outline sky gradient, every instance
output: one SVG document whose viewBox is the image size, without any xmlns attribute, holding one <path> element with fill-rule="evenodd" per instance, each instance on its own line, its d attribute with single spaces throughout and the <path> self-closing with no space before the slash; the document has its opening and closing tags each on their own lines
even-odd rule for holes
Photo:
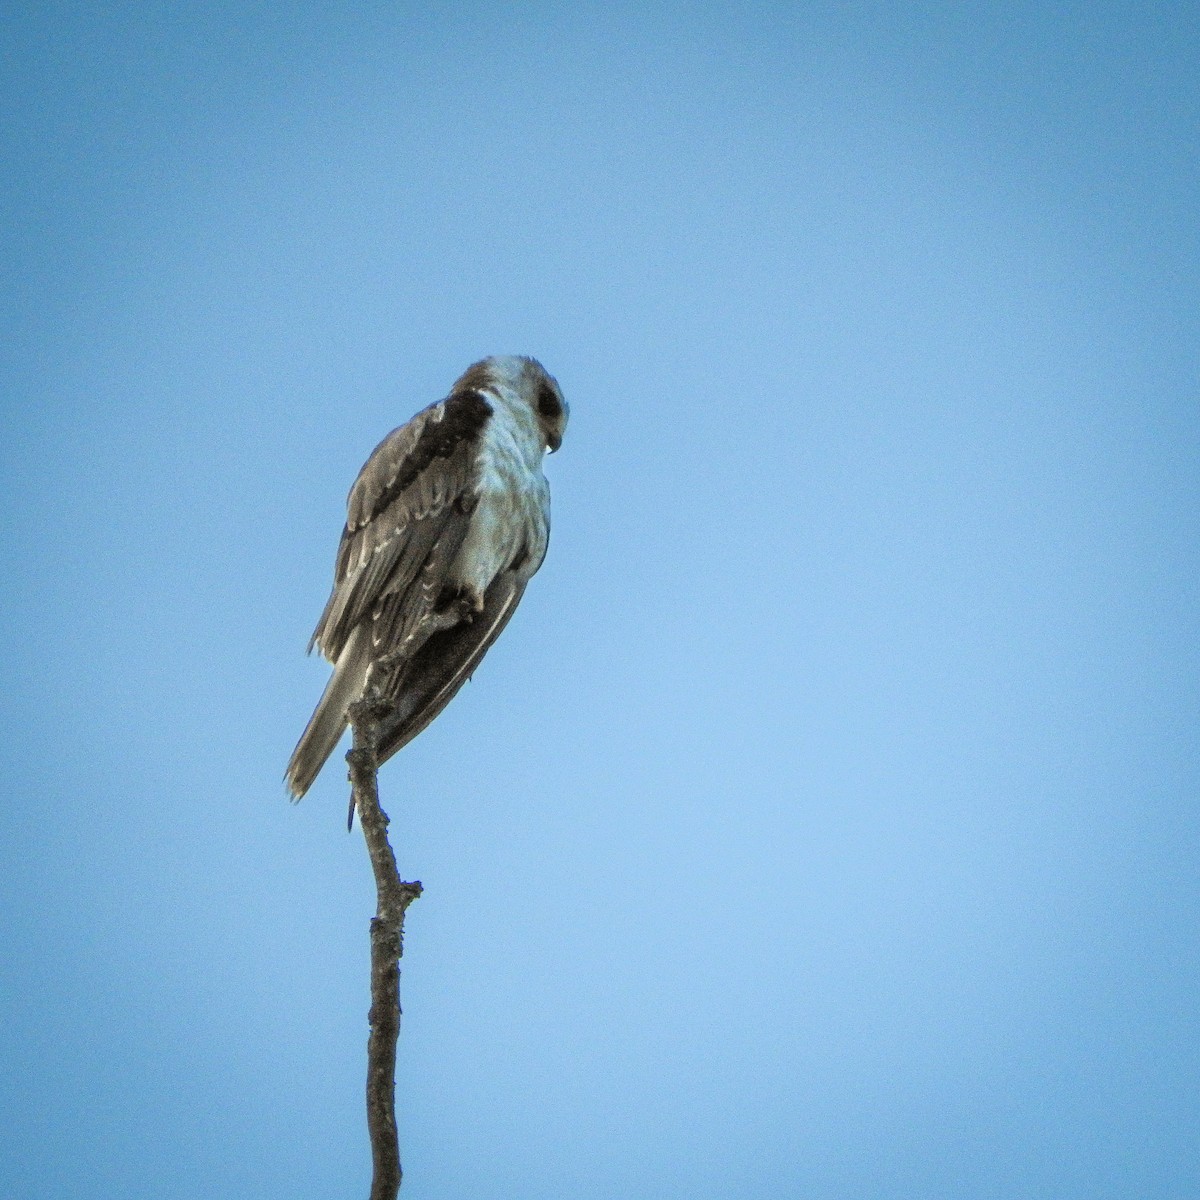
<svg viewBox="0 0 1200 1200">
<path fill-rule="evenodd" d="M 27 1199 L 361 1196 L 371 1170 L 363 1114 L 371 876 L 337 755 L 299 807 L 286 803 L 281 772 L 328 674 L 302 652 L 327 595 L 346 492 L 371 447 L 486 353 L 533 353 L 559 379 L 573 410 L 562 451 L 547 461 L 555 517 L 548 561 L 468 689 L 380 775 L 402 871 L 427 889 L 408 914 L 398 1084 L 405 1191 L 414 1200 L 1177 1198 L 1199 1195 L 1200 635 L 1200 18 L 1195 4 L 465 6 L 456 17 L 404 5 L 6 6 L 0 28 L 0 384 L 7 663 L 0 819 L 0 1194 Z"/>
</svg>

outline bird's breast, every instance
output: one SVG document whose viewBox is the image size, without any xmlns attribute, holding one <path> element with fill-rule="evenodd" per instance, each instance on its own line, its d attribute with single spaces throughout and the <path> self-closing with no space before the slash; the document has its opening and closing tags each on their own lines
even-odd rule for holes
<svg viewBox="0 0 1200 1200">
<path fill-rule="evenodd" d="M 500 440 L 485 442 L 481 448 L 475 493 L 477 501 L 463 545 L 455 564 L 454 573 L 460 583 L 472 587 L 481 596 L 499 572 L 518 564 L 519 573 L 527 579 L 535 572 L 545 555 L 549 531 L 549 489 L 540 469 L 531 471 L 515 446 L 510 447 Z"/>
</svg>

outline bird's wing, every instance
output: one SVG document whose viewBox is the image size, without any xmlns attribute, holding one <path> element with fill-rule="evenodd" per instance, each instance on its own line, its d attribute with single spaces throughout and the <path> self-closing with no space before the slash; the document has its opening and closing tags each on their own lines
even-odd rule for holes
<svg viewBox="0 0 1200 1200">
<path fill-rule="evenodd" d="M 434 576 L 443 578 L 463 542 L 477 498 L 478 440 L 493 412 L 490 404 L 478 391 L 459 391 L 428 407 L 386 437 L 368 458 L 348 496 L 347 521 L 338 550 L 333 591 L 309 644 L 336 664 L 353 630 L 366 618 L 373 622 L 373 645 L 388 651 L 437 599 Z"/>
<path fill-rule="evenodd" d="M 406 662 L 389 693 L 394 705 L 393 713 L 382 725 L 378 761 L 383 762 L 414 738 L 433 721 L 472 674 L 487 651 L 505 627 L 523 594 L 528 579 L 512 568 L 499 572 L 486 592 L 484 609 L 472 619 L 435 632 L 420 645 Z"/>
</svg>

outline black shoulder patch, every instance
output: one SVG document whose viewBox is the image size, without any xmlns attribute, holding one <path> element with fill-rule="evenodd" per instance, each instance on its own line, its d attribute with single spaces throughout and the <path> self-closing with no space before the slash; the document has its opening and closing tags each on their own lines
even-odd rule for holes
<svg viewBox="0 0 1200 1200">
<path fill-rule="evenodd" d="M 439 458 L 449 458 L 463 442 L 476 438 L 493 414 L 492 406 L 480 392 L 471 389 L 455 391 L 444 402 L 444 412 L 441 421 L 427 421 L 420 436 L 396 477 L 379 497 L 374 507 L 375 514 L 382 511 L 410 486 L 417 477 Z"/>
</svg>

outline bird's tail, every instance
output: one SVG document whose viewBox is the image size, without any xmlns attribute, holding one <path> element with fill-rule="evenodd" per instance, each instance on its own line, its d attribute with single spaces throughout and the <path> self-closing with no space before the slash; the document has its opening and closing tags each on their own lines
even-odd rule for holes
<svg viewBox="0 0 1200 1200">
<path fill-rule="evenodd" d="M 364 623 L 351 634 L 323 694 L 290 759 L 285 775 L 286 786 L 296 802 L 303 797 L 337 744 L 347 724 L 347 708 L 362 696 L 370 656 L 358 652 L 357 644 L 364 626 L 369 629 L 369 623 Z"/>
</svg>

